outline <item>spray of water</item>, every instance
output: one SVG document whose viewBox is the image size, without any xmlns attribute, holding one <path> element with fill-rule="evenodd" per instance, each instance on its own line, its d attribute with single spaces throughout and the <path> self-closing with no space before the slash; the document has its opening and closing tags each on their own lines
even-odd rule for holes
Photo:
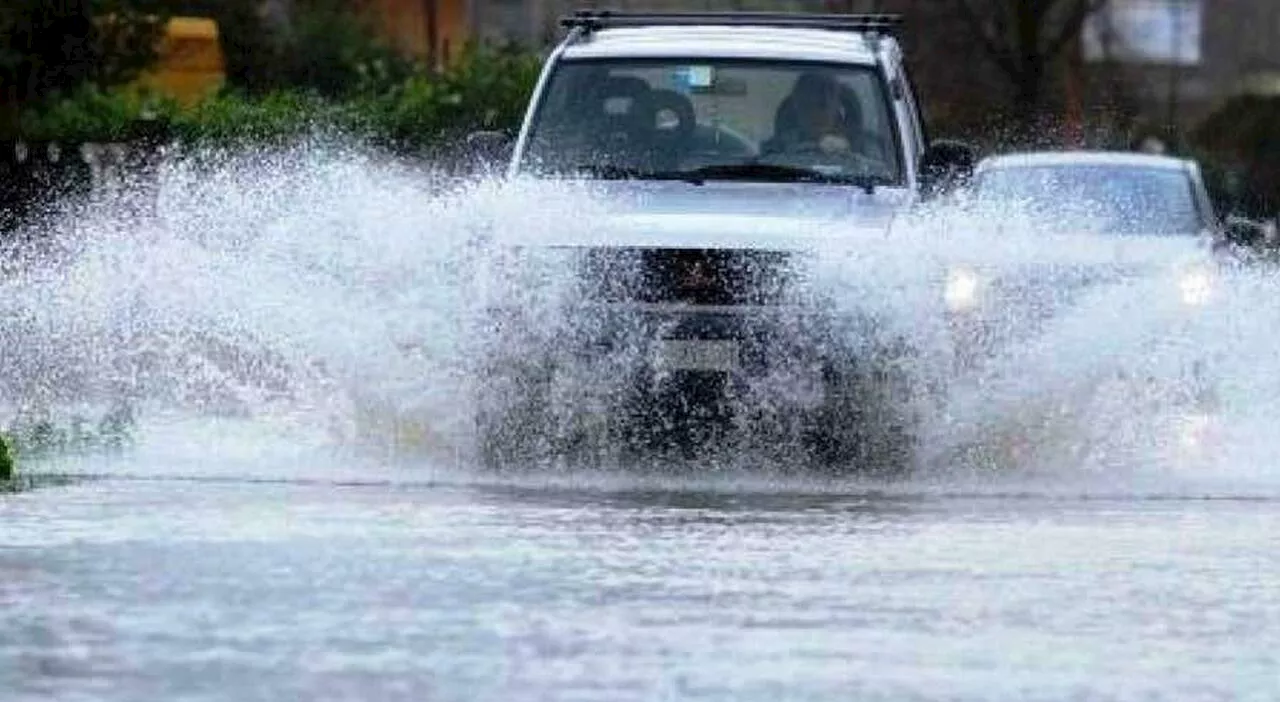
<svg viewBox="0 0 1280 702">
<path fill-rule="evenodd" d="M 495 240 L 533 245 L 577 227 L 587 234 L 607 204 L 582 185 L 485 182 L 461 184 L 332 145 L 211 160 L 174 159 L 164 164 L 156 189 L 126 185 L 74 204 L 33 228 L 7 259 L 0 313 L 4 373 L 0 378 L 0 424 L 11 428 L 77 417 L 130 422 L 132 445 L 111 470 L 262 472 L 277 464 L 307 476 L 335 463 L 359 474 L 390 463 L 466 473 L 474 454 L 473 418 L 483 399 L 517 392 L 501 369 L 534 366 L 566 345 L 563 301 L 574 292 L 573 263 L 562 253 L 494 246 Z M 1085 480 L 1115 488 L 1273 491 L 1280 481 L 1269 469 L 1280 447 L 1268 429 L 1280 392 L 1276 283 L 1263 271 L 1215 273 L 1207 302 L 1189 308 L 1179 296 L 1180 268 L 1166 269 L 1080 292 L 1029 335 L 984 351 L 981 363 L 960 372 L 942 315 L 947 270 L 1063 266 L 1117 254 L 1114 244 L 1078 237 L 1067 242 L 1020 232 L 1006 220 L 997 238 L 984 223 L 936 213 L 900 223 L 892 237 L 815 253 L 814 286 L 839 307 L 875 320 L 877 332 L 912 349 L 906 365 L 925 424 L 915 486 Z M 549 404 L 583 426 L 605 418 L 625 352 L 597 365 Z M 764 383 L 756 389 L 760 397 L 800 391 Z M 499 348 L 487 332 L 506 319 Z"/>
</svg>

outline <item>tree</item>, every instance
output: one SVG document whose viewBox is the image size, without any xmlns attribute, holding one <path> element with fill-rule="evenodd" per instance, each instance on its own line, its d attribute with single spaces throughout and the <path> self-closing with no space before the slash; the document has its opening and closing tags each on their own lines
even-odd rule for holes
<svg viewBox="0 0 1280 702">
<path fill-rule="evenodd" d="M 402 82 L 415 72 L 416 66 L 412 58 L 397 51 L 380 36 L 372 16 L 363 12 L 346 0 L 296 0 L 290 31 L 284 41 L 283 77 L 287 85 L 305 88 L 330 97 L 340 97 L 371 88 L 375 90 Z"/>
<path fill-rule="evenodd" d="M 1257 218 L 1275 218 L 1280 208 L 1280 97 L 1245 94 L 1230 99 L 1198 126 L 1190 135 L 1206 171 L 1206 177 L 1227 212 Z M 1231 177 L 1214 171 L 1231 171 Z"/>
<path fill-rule="evenodd" d="M 959 15 L 980 43 L 988 56 L 1011 84 L 1015 109 L 1029 119 L 1043 108 L 1047 80 L 1053 66 L 1080 36 L 1086 21 L 1106 4 L 1109 0 L 952 0 Z"/>
<path fill-rule="evenodd" d="M 414 70 L 413 62 L 382 42 L 363 5 L 347 0 L 296 0 L 269 2 L 261 0 L 172 0 L 177 12 L 213 18 L 218 24 L 229 86 L 251 93 L 264 93 L 283 88 L 306 89 L 328 96 L 341 96 L 361 89 L 371 83 L 394 83 L 407 77 Z"/>
<path fill-rule="evenodd" d="M 11 481 L 14 477 L 14 463 L 11 456 L 7 442 L 1 434 L 0 437 L 0 482 L 4 482 Z"/>
<path fill-rule="evenodd" d="M 163 0 L 60 0 L 56 2 L 29 2 L 7 3 L 0 9 L 0 108 L 12 108 L 23 103 L 39 100 L 90 83 L 106 86 L 127 82 L 155 59 L 156 45 L 167 19 Z"/>
</svg>

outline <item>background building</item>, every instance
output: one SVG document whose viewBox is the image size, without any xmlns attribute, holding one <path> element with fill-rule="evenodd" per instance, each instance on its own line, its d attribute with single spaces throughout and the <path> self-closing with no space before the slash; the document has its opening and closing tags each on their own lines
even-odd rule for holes
<svg viewBox="0 0 1280 702">
<path fill-rule="evenodd" d="M 478 25 L 471 16 L 474 0 L 358 0 L 364 4 L 363 9 L 377 15 L 383 33 L 397 49 L 437 65 L 447 63 L 470 38 Z"/>
<path fill-rule="evenodd" d="M 1225 99 L 1243 92 L 1275 93 L 1280 78 L 1280 8 L 1274 0 L 1114 0 L 1092 20 L 1081 40 L 1088 63 L 1098 72 L 1117 69 L 1146 114 L 1185 126 L 1198 122 Z"/>
<path fill-rule="evenodd" d="M 1131 121 L 1191 128 L 1229 97 L 1243 91 L 1280 91 L 1280 13 L 1276 0 L 1110 0 L 1086 24 L 1065 51 L 1049 63 L 1041 108 L 1066 120 L 1109 119 L 1121 114 Z M 902 13 L 907 21 L 903 39 L 935 122 L 963 129 L 981 126 L 995 111 L 1016 109 L 1016 90 L 963 14 L 966 7 L 978 15 L 993 14 L 1000 3 L 1017 6 L 1022 0 L 638 0 L 586 1 L 556 0 L 436 0 L 460 18 L 457 35 L 547 47 L 561 35 L 555 19 L 576 8 L 591 7 L 630 10 L 786 10 Z M 376 0 L 388 4 L 421 2 L 417 0 Z"/>
</svg>

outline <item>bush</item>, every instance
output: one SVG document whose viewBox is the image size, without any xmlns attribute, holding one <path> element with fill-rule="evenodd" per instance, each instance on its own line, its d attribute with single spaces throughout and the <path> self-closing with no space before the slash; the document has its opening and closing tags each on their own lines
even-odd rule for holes
<svg viewBox="0 0 1280 702">
<path fill-rule="evenodd" d="M 511 47 L 496 48 L 467 46 L 454 67 L 437 76 L 418 74 L 386 91 L 359 98 L 353 111 L 359 121 L 351 126 L 374 138 L 387 139 L 399 147 L 420 148 L 433 145 L 476 129 L 513 129 L 519 126 L 542 64 L 539 57 Z"/>
<path fill-rule="evenodd" d="M 1206 160 L 1220 164 L 1223 171 L 1221 178 L 1223 195 L 1234 212 L 1252 217 L 1267 218 L 1274 217 L 1280 205 L 1280 97 L 1244 95 L 1230 100 L 1203 122 L 1191 135 L 1196 151 Z"/>
<path fill-rule="evenodd" d="M 405 80 L 418 68 L 413 60 L 400 54 L 381 38 L 370 16 L 346 0 L 293 0 L 289 18 L 273 17 L 261 11 L 260 0 L 175 0 L 175 11 L 185 15 L 208 17 L 218 22 L 228 82 L 234 89 L 259 96 L 278 90 L 294 90 L 323 95 L 332 98 L 343 98 L 367 89 L 371 83 L 386 86 Z"/>
<path fill-rule="evenodd" d="M 121 406 L 110 409 L 97 418 L 77 414 L 56 420 L 46 417 L 20 419 L 7 429 L 7 437 L 4 442 L 12 474 L 14 458 L 38 458 L 51 455 L 111 451 L 122 449 L 132 442 L 135 428 L 134 413 L 127 407 Z"/>
<path fill-rule="evenodd" d="M 381 40 L 369 19 L 351 8 L 351 4 L 342 0 L 299 0 L 304 7 L 296 14 L 292 29 L 282 43 L 281 74 L 282 85 L 306 90 L 330 98 L 339 99 L 371 91 L 378 91 L 403 82 L 420 69 L 415 63 Z"/>
<path fill-rule="evenodd" d="M 87 83 L 67 95 L 49 100 L 21 112 L 16 136 L 28 141 L 52 141 L 72 143 L 91 142 L 117 142 L 131 139 L 143 117 L 153 117 L 163 120 L 172 119 L 178 109 L 174 102 L 132 91 L 117 89 L 103 89 Z"/>
<path fill-rule="evenodd" d="M 7 442 L 3 436 L 0 436 L 0 481 L 7 482 L 13 480 L 16 471 L 10 450 Z"/>
<path fill-rule="evenodd" d="M 241 142 L 264 144 L 300 134 L 315 128 L 333 123 L 338 111 L 334 105 L 314 96 L 292 91 L 279 91 L 255 98 L 236 93 L 228 93 L 202 103 L 191 111 L 172 115 L 166 126 L 170 137 L 182 143 L 193 145 L 220 145 Z"/>
<path fill-rule="evenodd" d="M 156 131 L 182 144 L 197 147 L 227 147 L 268 145 L 307 136 L 318 131 L 331 131 L 406 150 L 421 150 L 473 129 L 513 129 L 518 126 L 539 71 L 540 57 L 511 47 L 468 47 L 454 66 L 438 75 L 419 71 L 385 85 L 381 79 L 364 83 L 359 90 L 340 99 L 300 88 L 277 90 L 258 97 L 230 89 L 184 111 L 173 102 L 128 90 L 105 90 L 89 86 L 23 112 L 17 137 L 33 141 L 94 142 L 128 141 Z"/>
<path fill-rule="evenodd" d="M 62 0 L 58 2 L 10 2 L 0 9 L 0 86 L 4 86 L 0 104 L 8 100 L 22 102 L 36 100 L 89 83 L 105 86 L 126 82 L 155 59 L 155 46 L 166 21 L 165 0 Z"/>
</svg>

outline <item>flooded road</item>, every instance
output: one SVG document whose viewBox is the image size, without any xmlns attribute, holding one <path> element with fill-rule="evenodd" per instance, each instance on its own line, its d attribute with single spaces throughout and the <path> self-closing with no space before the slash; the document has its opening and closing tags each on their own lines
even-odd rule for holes
<svg viewBox="0 0 1280 702">
<path fill-rule="evenodd" d="M 916 491 L 873 492 L 467 486 L 409 482 L 105 479 L 43 489 L 0 500 L 0 684 L 9 700 L 435 700 L 876 699 L 1033 700 L 1274 699 L 1280 666 L 1279 509 L 1272 499 Z"/>
<path fill-rule="evenodd" d="M 437 197 L 419 177 L 335 152 L 267 160 L 256 154 L 214 170 L 174 167 L 149 215 L 125 194 L 67 212 L 45 233 L 54 244 L 0 284 L 0 432 L 45 427 L 46 458 L 21 462 L 28 476 L 74 476 L 0 498 L 0 702 L 179 700 L 1272 700 L 1280 696 L 1280 450 L 1273 419 L 1280 414 L 1280 289 L 1271 274 L 1215 278 L 1211 303 L 1187 307 L 1169 278 L 1132 281 L 1081 299 L 1032 341 L 989 358 L 989 375 L 947 387 L 945 422 L 921 443 L 930 463 L 921 473 L 891 485 L 723 474 L 695 466 L 683 479 L 630 474 L 482 476 L 461 456 L 470 389 L 471 261 L 491 228 L 515 228 L 534 241 L 575 222 L 591 227 L 578 194 L 484 188 L 456 199 Z M 999 265 L 1067 265 L 1082 251 L 1025 237 L 972 235 L 926 227 L 820 270 L 838 304 L 883 303 L 932 359 L 933 266 L 952 253 Z M 102 427 L 98 417 L 123 405 L 131 410 L 121 455 L 98 454 L 53 430 Z M 570 277 L 550 264 L 529 274 L 551 290 Z M 1199 372 L 1206 367 L 1213 401 L 1200 402 Z M 990 452 L 1004 460 L 998 471 L 975 459 Z"/>
</svg>

